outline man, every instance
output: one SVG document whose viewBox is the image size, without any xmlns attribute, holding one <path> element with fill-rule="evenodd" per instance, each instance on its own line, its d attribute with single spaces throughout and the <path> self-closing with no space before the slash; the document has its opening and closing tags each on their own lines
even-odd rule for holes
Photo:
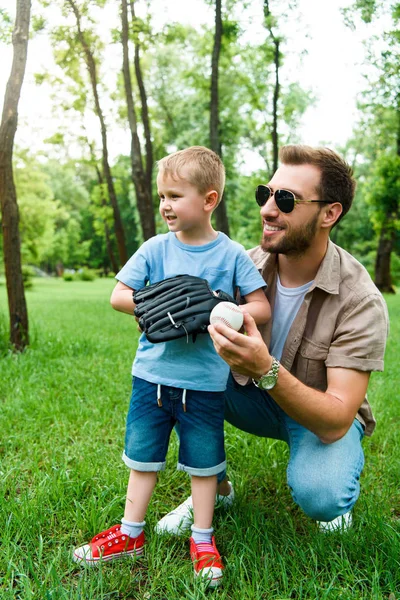
<svg viewBox="0 0 400 600">
<path fill-rule="evenodd" d="M 359 495 L 359 478 L 365 461 L 361 444 L 363 436 L 372 434 L 375 423 L 366 395 L 371 371 L 383 371 L 383 360 L 389 321 L 385 302 L 363 266 L 349 254 L 329 240 L 330 230 L 350 210 L 356 186 L 351 169 L 342 158 L 329 149 L 290 145 L 282 148 L 280 154 L 281 165 L 267 186 L 259 185 L 256 192 L 263 226 L 261 245 L 248 252 L 268 285 L 266 293 L 272 308 L 272 321 L 258 330 L 250 315 L 245 314 L 246 336 L 219 323 L 208 328 L 218 354 L 230 365 L 233 373 L 225 393 L 225 420 L 251 434 L 285 441 L 290 449 L 287 479 L 294 501 L 326 531 L 351 524 L 351 510 Z M 178 533 L 191 524 L 191 498 L 158 522 L 157 530 Z M 230 505 L 233 498 L 233 487 L 221 473 L 218 497 Z"/>
</svg>

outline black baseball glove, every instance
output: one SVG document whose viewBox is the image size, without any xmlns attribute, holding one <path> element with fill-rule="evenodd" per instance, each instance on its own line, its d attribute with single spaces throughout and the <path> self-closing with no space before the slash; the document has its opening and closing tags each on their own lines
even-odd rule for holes
<svg viewBox="0 0 400 600">
<path fill-rule="evenodd" d="M 155 343 L 168 341 L 191 335 L 194 342 L 198 333 L 205 333 L 209 324 L 210 313 L 215 306 L 222 301 L 236 302 L 230 295 L 220 290 L 216 290 L 216 296 L 205 279 L 188 275 L 178 275 L 145 287 L 133 293 L 133 300 L 136 305 L 134 313 L 138 320 L 140 327 L 150 342 Z"/>
</svg>

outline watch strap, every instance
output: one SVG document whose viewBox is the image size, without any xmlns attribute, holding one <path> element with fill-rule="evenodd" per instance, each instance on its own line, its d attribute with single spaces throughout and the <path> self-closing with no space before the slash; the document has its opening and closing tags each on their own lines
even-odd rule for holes
<svg viewBox="0 0 400 600">
<path fill-rule="evenodd" d="M 268 390 L 273 388 L 277 382 L 280 363 L 275 357 L 272 357 L 272 364 L 270 370 L 265 374 L 258 380 L 252 380 L 255 385 L 261 389 Z M 269 384 L 263 386 L 262 382 L 264 381 L 267 383 L 268 380 Z"/>
</svg>

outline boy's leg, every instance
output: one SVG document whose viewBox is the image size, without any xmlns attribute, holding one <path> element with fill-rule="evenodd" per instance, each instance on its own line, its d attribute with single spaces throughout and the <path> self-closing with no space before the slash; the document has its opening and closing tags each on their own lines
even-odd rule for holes
<svg viewBox="0 0 400 600">
<path fill-rule="evenodd" d="M 281 421 L 280 409 L 270 397 L 265 400 L 265 394 L 255 386 L 239 386 L 230 375 L 224 397 L 224 415 L 226 420 L 238 428 L 260 436 L 288 440 L 287 432 L 284 425 Z M 166 532 L 176 535 L 182 535 L 189 529 L 193 521 L 193 509 L 192 498 L 190 497 L 161 519 L 155 529 L 158 534 Z M 234 490 L 227 478 L 225 470 L 218 472 L 218 491 L 215 504 L 228 507 L 234 502 Z M 176 427 L 177 433 L 179 435 L 179 427 Z"/>
<path fill-rule="evenodd" d="M 191 478 L 194 521 L 194 527 L 202 529 L 210 529 L 212 525 L 217 487 L 217 476 L 203 477 L 192 476 Z"/>
<path fill-rule="evenodd" d="M 157 479 L 157 472 L 142 472 L 134 470 L 131 470 L 127 488 L 127 492 L 124 515 L 124 519 L 128 521 L 139 522 L 143 522 Z"/>
<path fill-rule="evenodd" d="M 224 394 L 220 392 L 208 392 L 187 390 L 186 403 L 187 411 L 180 411 L 176 428 L 180 441 L 178 469 L 186 472 L 194 478 L 205 480 L 209 477 L 214 477 L 221 472 L 225 472 L 224 429 Z M 186 533 L 190 528 L 193 522 L 193 505 L 194 499 L 190 495 L 183 503 L 159 521 L 155 528 L 157 533 L 168 533 L 179 535 Z M 214 504 L 216 495 L 214 492 L 213 502 Z M 233 491 L 230 497 L 233 498 Z"/>
<path fill-rule="evenodd" d="M 103 562 L 107 562 L 131 556 L 138 556 L 142 554 L 145 541 L 143 528 L 145 524 L 144 517 L 156 482 L 157 472 L 148 472 L 142 473 L 131 470 L 128 485 L 124 516 L 122 520 L 122 524 L 118 524 L 98 534 L 88 543 L 75 549 L 73 553 L 73 560 L 79 564 L 93 566 Z"/>
<path fill-rule="evenodd" d="M 194 569 L 194 574 L 207 581 L 211 587 L 215 587 L 221 583 L 223 574 L 223 565 L 213 535 L 212 519 L 213 519 L 215 499 L 217 488 L 217 478 L 214 474 L 213 476 L 205 477 L 192 476 L 192 492 L 194 519 L 194 523 L 191 528 L 192 534 L 190 541 L 190 551 Z"/>
<path fill-rule="evenodd" d="M 356 420 L 346 435 L 339 441 L 329 445 L 321 443 L 319 438 L 289 418 L 266 392 L 262 392 L 255 385 L 240 386 L 230 377 L 225 395 L 225 419 L 237 428 L 255 435 L 286 441 L 290 448 L 290 459 L 288 469 L 288 483 L 291 489 L 294 501 L 309 515 L 321 521 L 329 521 L 348 512 L 357 500 L 359 493 L 359 478 L 363 465 L 363 453 L 361 445 L 363 434 L 362 426 Z M 223 495 L 230 491 L 231 487 L 227 482 L 225 472 L 218 475 L 219 486 L 218 493 Z M 180 519 L 191 519 L 188 508 L 184 514 L 182 508 Z M 164 528 L 168 526 L 168 514 L 163 518 Z M 335 477 L 336 483 L 332 484 Z"/>
<path fill-rule="evenodd" d="M 122 522 L 121 533 L 127 535 L 131 538 L 136 538 L 142 533 L 145 523 L 144 519 L 157 479 L 157 472 L 144 472 L 131 470 L 128 484 L 124 515 Z"/>
<path fill-rule="evenodd" d="M 145 541 L 143 529 L 145 523 L 144 518 L 157 478 L 157 471 L 164 469 L 169 438 L 174 421 L 171 416 L 167 389 L 162 389 L 163 409 L 157 404 L 158 392 L 157 386 L 136 377 L 133 383 L 130 408 L 128 413 L 123 461 L 131 469 L 127 492 L 124 516 L 122 526 L 118 524 L 96 535 L 89 543 L 75 549 L 73 557 L 76 562 L 90 566 L 102 561 L 108 561 L 133 555 L 137 556 L 142 553 Z"/>
</svg>

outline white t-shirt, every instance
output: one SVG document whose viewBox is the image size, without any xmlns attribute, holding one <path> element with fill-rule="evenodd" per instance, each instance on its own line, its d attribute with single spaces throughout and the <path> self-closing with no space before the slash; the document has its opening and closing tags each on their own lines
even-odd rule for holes
<svg viewBox="0 0 400 600">
<path fill-rule="evenodd" d="M 270 354 L 279 360 L 281 359 L 283 349 L 288 333 L 306 294 L 313 282 L 313 280 L 299 287 L 293 288 L 287 288 L 281 285 L 279 274 L 277 277 L 277 287 L 273 315 L 270 350 Z"/>
</svg>

